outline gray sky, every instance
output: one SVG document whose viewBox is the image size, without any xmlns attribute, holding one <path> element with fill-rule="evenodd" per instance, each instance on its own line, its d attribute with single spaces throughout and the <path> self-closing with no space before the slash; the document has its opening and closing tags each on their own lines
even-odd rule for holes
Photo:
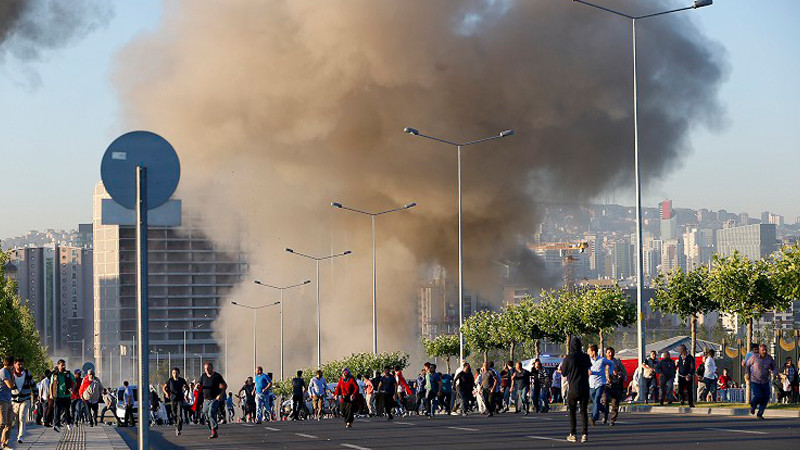
<svg viewBox="0 0 800 450">
<path fill-rule="evenodd" d="M 110 141 L 128 130 L 119 115 L 118 97 L 111 80 L 115 69 L 114 58 L 118 51 L 134 38 L 158 26 L 161 10 L 160 0 L 140 0 L 136 2 L 116 2 L 116 12 L 111 22 L 68 48 L 43 53 L 39 61 L 20 62 L 11 55 L 0 56 L 0 124 L 3 197 L 0 201 L 4 219 L 0 222 L 0 238 L 19 235 L 30 229 L 75 228 L 79 222 L 91 222 L 91 191 L 99 177 L 100 159 Z M 756 218 L 762 210 L 783 214 L 791 224 L 800 214 L 797 194 L 800 190 L 800 130 L 795 115 L 800 106 L 800 32 L 795 22 L 800 15 L 800 1 L 784 0 L 754 3 L 741 0 L 718 0 L 712 7 L 688 12 L 703 30 L 727 49 L 731 73 L 720 94 L 727 111 L 727 126 L 713 134 L 700 128 L 691 131 L 693 152 L 669 175 L 644 187 L 644 204 L 654 207 L 662 198 L 672 198 L 675 207 L 720 209 L 749 213 Z M 628 204 L 633 203 L 632 188 L 601 195 L 597 200 Z M 627 22 L 606 21 L 626 34 L 629 29 Z M 638 28 L 646 33 L 646 22 Z"/>
</svg>

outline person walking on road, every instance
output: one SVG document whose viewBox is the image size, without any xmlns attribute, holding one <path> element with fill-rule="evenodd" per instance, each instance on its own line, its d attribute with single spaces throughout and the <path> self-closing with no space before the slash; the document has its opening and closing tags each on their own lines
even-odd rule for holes
<svg viewBox="0 0 800 450">
<path fill-rule="evenodd" d="M 458 393 L 459 401 L 459 412 L 462 416 L 466 416 L 472 402 L 472 393 L 475 387 L 474 384 L 474 378 L 469 362 L 464 362 L 462 370 L 456 374 L 455 381 L 455 385 Z"/>
<path fill-rule="evenodd" d="M 120 403 L 124 410 L 124 417 L 123 422 L 121 426 L 126 427 L 131 427 L 135 425 L 134 420 L 133 413 L 133 409 L 135 400 L 133 391 L 129 385 L 129 383 L 126 379 L 123 383 L 123 389 L 122 398 Z"/>
<path fill-rule="evenodd" d="M 323 376 L 321 370 L 317 370 L 314 377 L 312 377 L 309 383 L 309 391 L 312 401 L 313 415 L 316 420 L 320 420 L 323 412 L 323 403 L 326 396 L 327 388 L 327 381 Z"/>
<path fill-rule="evenodd" d="M 263 366 L 257 366 L 255 380 L 254 379 L 255 387 L 256 422 L 259 424 L 264 420 L 268 421 L 271 420 L 272 416 L 271 410 L 268 410 L 270 390 L 272 387 L 272 380 L 263 371 Z"/>
<path fill-rule="evenodd" d="M 488 417 L 492 417 L 494 414 L 495 406 L 495 402 L 493 398 L 493 394 L 499 383 L 498 378 L 493 370 L 490 368 L 488 363 L 484 362 L 482 368 L 480 388 L 481 386 L 481 395 L 486 408 L 486 412 L 488 413 Z"/>
<path fill-rule="evenodd" d="M 609 346 L 606 350 L 606 359 L 612 363 L 612 369 L 606 392 L 606 410 L 604 418 L 604 423 L 608 423 L 609 426 L 614 426 L 617 420 L 619 409 L 619 405 L 623 398 L 624 389 L 623 387 L 627 377 L 627 370 L 619 359 L 615 357 L 615 349 Z M 610 422 L 609 419 L 609 411 L 610 413 Z"/>
<path fill-rule="evenodd" d="M 549 396 L 551 380 L 547 371 L 543 366 L 540 360 L 537 358 L 534 362 L 533 370 L 531 374 L 534 379 L 534 387 L 532 397 L 535 407 L 535 411 L 538 413 L 547 413 L 549 410 Z"/>
<path fill-rule="evenodd" d="M 184 406 L 184 391 L 188 386 L 185 379 L 181 377 L 179 368 L 174 367 L 171 372 L 171 376 L 162 387 L 165 397 L 165 401 L 170 403 L 169 407 L 175 424 L 175 433 L 177 437 L 181 435 L 183 420 L 182 413 Z"/>
<path fill-rule="evenodd" d="M 437 366 L 434 364 L 430 364 L 426 376 L 425 385 L 426 391 L 425 398 L 427 415 L 430 419 L 434 418 L 438 405 L 438 399 L 442 392 L 442 387 L 441 376 L 436 370 Z"/>
<path fill-rule="evenodd" d="M 646 405 L 649 402 L 652 392 L 652 398 L 654 402 L 659 402 L 659 388 L 657 384 L 657 366 L 659 362 L 656 351 L 651 351 L 648 358 L 641 364 L 642 374 L 644 378 L 644 390 L 643 397 Z"/>
<path fill-rule="evenodd" d="M 100 413 L 100 424 L 104 423 L 104 416 L 107 411 L 111 411 L 112 417 L 115 417 L 116 405 L 116 398 L 112 394 L 111 389 L 107 388 L 103 389 L 102 398 L 103 398 L 104 406 Z"/>
<path fill-rule="evenodd" d="M 756 413 L 756 408 L 758 411 L 756 416 L 760 419 L 764 419 L 763 415 L 766 407 L 770 399 L 770 382 L 777 369 L 774 359 L 768 354 L 766 345 L 761 344 L 758 349 L 758 353 L 753 354 L 745 363 L 746 373 L 748 373 L 751 392 L 750 411 L 751 415 Z"/>
<path fill-rule="evenodd" d="M 307 388 L 305 381 L 302 377 L 303 373 L 303 370 L 298 370 L 295 378 L 292 379 L 292 412 L 290 416 L 290 420 L 299 420 L 301 410 L 305 410 L 307 417 L 308 413 L 305 403 L 305 395 Z"/>
<path fill-rule="evenodd" d="M 716 402 L 717 383 L 718 379 L 717 368 L 715 358 L 715 350 L 712 348 L 707 351 L 707 355 L 704 364 L 704 370 L 703 381 L 710 396 L 710 402 Z"/>
<path fill-rule="evenodd" d="M 782 372 L 786 378 L 789 384 L 791 391 L 789 401 L 792 403 L 797 403 L 798 399 L 798 373 L 797 369 L 793 364 L 792 357 L 787 357 Z"/>
<path fill-rule="evenodd" d="M 515 406 L 515 413 L 524 412 L 525 415 L 529 415 L 529 398 L 531 374 L 528 370 L 524 369 L 521 362 L 517 362 L 515 370 L 513 373 L 512 382 L 512 393 L 514 394 Z"/>
<path fill-rule="evenodd" d="M 566 398 L 568 407 L 570 424 L 570 433 L 566 440 L 570 442 L 576 442 L 576 418 L 577 410 L 579 403 L 583 424 L 581 442 L 586 442 L 588 439 L 588 416 L 587 411 L 590 394 L 589 379 L 589 374 L 592 367 L 592 362 L 589 356 L 581 350 L 581 343 L 580 339 L 576 337 L 572 337 L 569 343 L 569 353 L 564 359 L 561 365 L 562 374 L 569 384 L 569 390 Z"/>
<path fill-rule="evenodd" d="M 355 413 L 360 404 L 360 398 L 359 389 L 357 384 L 348 367 L 344 368 L 341 375 L 334 392 L 334 396 L 338 398 L 341 404 L 342 410 L 342 414 L 344 418 L 346 428 L 351 428 L 354 421 Z"/>
<path fill-rule="evenodd" d="M 673 402 L 671 392 L 673 387 L 676 365 L 672 360 L 669 352 L 665 351 L 662 355 L 662 359 L 658 363 L 656 367 L 656 371 L 660 376 L 659 384 L 661 393 L 659 401 L 660 405 L 663 405 L 665 400 L 666 400 L 670 406 Z"/>
<path fill-rule="evenodd" d="M 382 409 L 382 413 L 386 414 L 388 422 L 389 421 L 393 420 L 392 411 L 396 404 L 397 390 L 396 379 L 391 373 L 391 368 L 387 366 L 384 370 L 384 374 L 381 378 L 378 384 L 377 391 L 380 398 L 380 404 Z"/>
<path fill-rule="evenodd" d="M 687 349 L 685 345 L 681 345 L 679 348 L 680 353 L 676 364 L 678 380 L 678 396 L 682 407 L 687 400 L 690 407 L 695 407 L 694 396 L 693 382 L 695 370 L 695 357 L 688 355 Z"/>
<path fill-rule="evenodd" d="M 217 411 L 219 406 L 224 399 L 227 386 L 226 382 L 220 374 L 214 371 L 213 364 L 207 361 L 204 365 L 204 372 L 200 380 L 200 385 L 202 386 L 203 400 L 202 412 L 206 419 L 208 427 L 211 432 L 209 439 L 214 439 L 218 437 L 218 432 Z"/>
<path fill-rule="evenodd" d="M 15 421 L 18 429 L 17 438 L 17 443 L 22 444 L 26 426 L 28 419 L 32 403 L 32 394 L 35 389 L 35 385 L 33 375 L 24 368 L 24 358 L 18 356 L 14 362 L 12 373 L 14 381 L 11 398 L 13 413 L 13 421 Z"/>
<path fill-rule="evenodd" d="M 81 400 L 85 403 L 89 424 L 91 427 L 96 426 L 99 403 L 103 389 L 101 381 L 97 378 L 93 369 L 90 369 L 84 378 L 80 390 Z"/>
<path fill-rule="evenodd" d="M 608 412 L 606 406 L 602 403 L 606 389 L 610 373 L 613 369 L 613 363 L 599 354 L 597 345 L 592 343 L 589 347 L 589 355 L 592 363 L 590 376 L 589 380 L 590 394 L 593 403 L 591 419 L 592 425 L 596 425 L 596 421 L 599 420 L 601 412 L 605 417 Z"/>
<path fill-rule="evenodd" d="M 71 373 L 66 369 L 65 361 L 62 359 L 57 362 L 56 370 L 51 376 L 51 381 L 50 386 L 51 392 L 51 396 L 54 400 L 54 404 L 55 408 L 53 426 L 54 431 L 60 432 L 60 427 L 65 424 L 71 430 L 72 419 L 70 412 L 72 387 L 75 383 L 75 379 Z"/>
<path fill-rule="evenodd" d="M 10 438 L 13 421 L 12 390 L 16 389 L 12 372 L 12 367 L 13 357 L 6 356 L 3 362 L 3 366 L 0 370 L 0 446 L 4 449 L 8 448 L 8 443 Z"/>
</svg>

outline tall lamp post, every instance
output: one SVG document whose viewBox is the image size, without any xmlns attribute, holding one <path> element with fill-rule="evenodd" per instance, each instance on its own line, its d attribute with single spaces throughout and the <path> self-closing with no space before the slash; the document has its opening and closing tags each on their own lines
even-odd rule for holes
<svg viewBox="0 0 800 450">
<path fill-rule="evenodd" d="M 320 305 L 320 284 L 319 263 L 322 261 L 348 255 L 352 253 L 352 252 L 348 250 L 342 253 L 319 257 L 312 256 L 298 252 L 290 248 L 286 248 L 285 250 L 290 253 L 315 261 L 316 269 L 316 304 L 317 326 L 317 368 L 321 369 L 321 328 Z"/>
<path fill-rule="evenodd" d="M 254 283 L 261 286 L 262 286 L 280 290 L 280 302 L 279 300 L 280 308 L 280 379 L 284 380 L 284 342 L 283 323 L 284 319 L 283 310 L 283 293 L 285 290 L 309 284 L 312 280 L 307 280 L 301 283 L 283 287 L 269 285 L 255 279 Z"/>
<path fill-rule="evenodd" d="M 572 0 L 577 2 L 617 16 L 631 20 L 632 32 L 633 82 L 634 158 L 636 192 L 635 190 L 636 210 L 636 219 L 637 251 L 636 255 L 637 281 L 637 328 L 638 350 L 638 362 L 640 366 L 645 359 L 644 307 L 642 291 L 644 282 L 643 275 L 642 214 L 640 161 L 638 111 L 638 90 L 637 67 L 636 36 L 636 21 L 681 11 L 695 9 L 712 5 L 713 0 L 695 0 L 691 6 L 638 16 L 633 16 L 583 0 Z M 642 391 L 643 380 L 641 376 L 638 381 L 640 392 Z"/>
<path fill-rule="evenodd" d="M 378 354 L 378 332 L 377 321 L 376 264 L 376 224 L 375 220 L 377 216 L 409 209 L 417 205 L 414 201 L 401 207 L 378 212 L 369 212 L 348 207 L 339 202 L 332 202 L 331 204 L 333 207 L 366 215 L 371 216 L 372 234 L 372 314 L 373 336 L 373 353 Z"/>
<path fill-rule="evenodd" d="M 254 371 L 257 364 L 257 316 L 258 310 L 272 306 L 281 304 L 281 302 L 276 302 L 268 304 L 255 307 L 253 306 L 242 304 L 237 302 L 231 301 L 231 304 L 235 306 L 245 308 L 253 311 L 253 369 Z"/>
<path fill-rule="evenodd" d="M 463 364 L 464 358 L 464 338 L 461 329 L 464 320 L 463 313 L 464 282 L 463 277 L 463 247 L 462 224 L 462 181 L 461 158 L 462 148 L 468 146 L 506 137 L 514 135 L 514 131 L 510 129 L 501 132 L 497 135 L 481 139 L 460 143 L 454 142 L 423 134 L 414 128 L 406 127 L 403 132 L 411 135 L 425 138 L 456 147 L 457 151 L 457 161 L 458 181 L 457 185 L 458 203 L 458 286 L 459 322 L 459 344 L 460 348 L 459 353 L 460 363 Z"/>
</svg>

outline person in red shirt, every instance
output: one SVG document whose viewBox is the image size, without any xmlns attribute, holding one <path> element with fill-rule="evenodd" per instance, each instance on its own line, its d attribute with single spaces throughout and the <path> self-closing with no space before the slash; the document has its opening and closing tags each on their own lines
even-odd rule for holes
<svg viewBox="0 0 800 450">
<path fill-rule="evenodd" d="M 359 392 L 359 388 L 349 369 L 345 367 L 342 371 L 342 375 L 338 382 L 333 395 L 340 400 L 346 428 L 351 428 L 354 421 L 355 411 L 360 407 L 361 401 L 361 396 Z"/>
<path fill-rule="evenodd" d="M 721 401 L 725 402 L 729 401 L 728 396 L 728 389 L 732 387 L 732 378 L 728 374 L 728 369 L 723 369 L 722 374 L 718 378 L 718 390 L 720 393 Z"/>
</svg>

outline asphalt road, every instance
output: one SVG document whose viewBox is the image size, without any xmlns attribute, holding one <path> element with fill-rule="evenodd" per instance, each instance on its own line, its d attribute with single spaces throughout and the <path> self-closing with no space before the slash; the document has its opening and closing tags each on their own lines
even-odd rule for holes
<svg viewBox="0 0 800 450">
<path fill-rule="evenodd" d="M 343 421 L 336 419 L 302 422 L 276 422 L 261 424 L 233 424 L 220 426 L 218 439 L 208 440 L 208 429 L 200 426 L 187 426 L 180 437 L 175 436 L 173 427 L 156 427 L 152 429 L 151 446 L 157 449 L 230 449 L 234 450 L 256 448 L 283 449 L 404 449 L 422 446 L 463 450 L 474 449 L 600 447 L 664 449 L 680 449 L 684 447 L 737 449 L 800 449 L 800 420 L 775 418 L 759 421 L 753 417 L 737 417 L 653 414 L 621 414 L 616 427 L 600 426 L 590 427 L 588 443 L 568 443 L 565 439 L 569 431 L 568 418 L 564 412 L 525 416 L 501 414 L 491 418 L 477 415 L 464 418 L 443 415 L 431 420 L 424 417 L 399 418 L 390 423 L 380 418 L 358 419 L 352 429 L 345 429 Z M 118 429 L 129 446 L 134 449 L 136 428 Z M 578 433 L 581 428 L 579 418 Z"/>
</svg>

